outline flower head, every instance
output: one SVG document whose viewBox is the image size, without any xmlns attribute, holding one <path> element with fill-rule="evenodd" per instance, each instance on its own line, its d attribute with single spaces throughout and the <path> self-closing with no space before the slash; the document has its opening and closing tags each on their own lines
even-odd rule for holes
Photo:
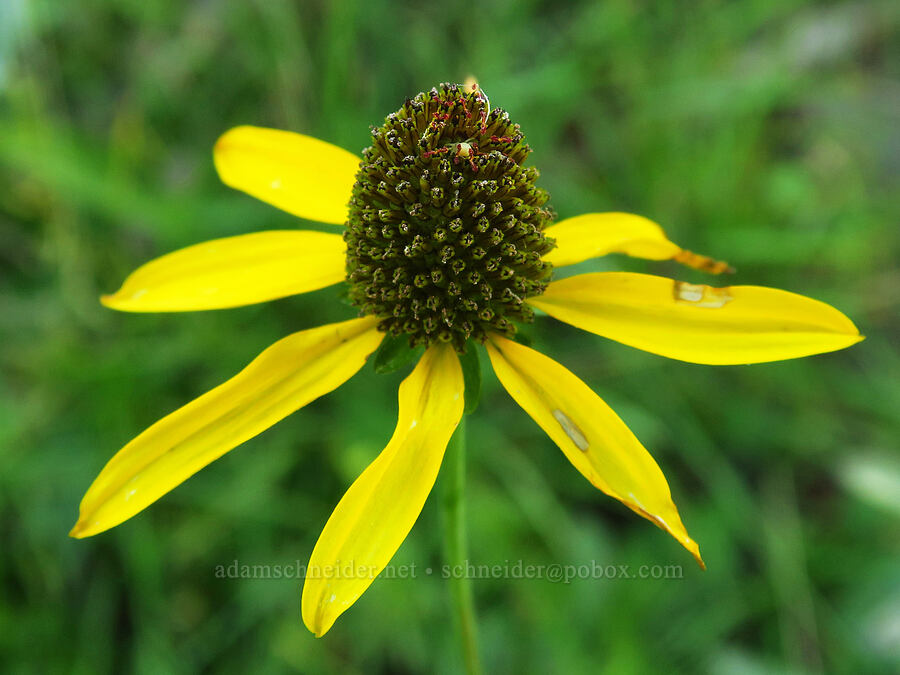
<svg viewBox="0 0 900 675">
<path fill-rule="evenodd" d="M 545 192 L 536 186 L 537 170 L 522 166 L 529 150 L 518 127 L 475 86 L 444 85 L 409 100 L 373 132 L 373 143 L 360 158 L 320 140 L 284 131 L 241 126 L 225 133 L 215 146 L 214 161 L 224 182 L 298 216 L 344 226 L 344 235 L 298 230 L 261 232 L 198 244 L 151 261 L 130 275 L 117 293 L 101 299 L 109 308 L 139 312 L 202 310 L 246 305 L 346 282 L 362 317 L 295 333 L 273 344 L 236 376 L 152 425 L 112 457 L 85 495 L 72 537 L 91 536 L 126 521 L 215 459 L 351 378 L 389 334 L 427 349 L 400 387 L 398 422 L 391 440 L 341 498 L 314 548 L 308 569 L 325 570 L 348 564 L 359 574 L 319 575 L 304 583 L 302 617 L 312 632 L 323 635 L 386 566 L 414 524 L 435 481 L 449 439 L 463 414 L 465 384 L 458 354 L 483 342 L 500 383 L 592 484 L 669 533 L 702 563 L 696 542 L 687 534 L 660 468 L 623 421 L 576 375 L 546 356 L 514 340 L 516 322 L 532 321 L 535 309 L 574 326 L 652 353 L 696 364 L 746 364 L 793 358 L 842 349 L 862 339 L 851 320 L 829 305 L 785 291 L 757 286 L 711 287 L 642 274 L 611 272 L 584 274 L 551 281 L 552 269 L 614 252 L 652 260 L 672 260 L 715 274 L 730 271 L 729 265 L 678 247 L 651 220 L 626 213 L 592 213 L 553 223 Z"/>
<path fill-rule="evenodd" d="M 515 335 L 515 322 L 532 322 L 535 313 L 523 300 L 544 292 L 553 266 L 541 258 L 554 247 L 543 231 L 553 216 L 544 206 L 550 196 L 534 184 L 539 172 L 522 166 L 530 151 L 519 129 L 501 109 L 490 110 L 488 99 L 478 87 L 441 86 L 407 101 L 401 109 L 388 116 L 383 126 L 372 130 L 373 145 L 364 150 L 351 198 L 345 239 L 347 243 L 347 268 L 351 299 L 364 313 L 380 317 L 379 328 L 396 336 L 407 334 L 411 345 L 449 343 L 462 353 L 469 338 L 484 342 L 490 334 Z"/>
</svg>

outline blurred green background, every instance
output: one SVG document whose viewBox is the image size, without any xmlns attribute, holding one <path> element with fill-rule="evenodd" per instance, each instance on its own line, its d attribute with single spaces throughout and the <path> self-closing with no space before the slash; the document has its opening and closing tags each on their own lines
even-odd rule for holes
<svg viewBox="0 0 900 675">
<path fill-rule="evenodd" d="M 454 673 L 461 669 L 445 582 L 435 578 L 378 581 L 321 641 L 312 638 L 299 619 L 300 581 L 216 579 L 216 565 L 305 563 L 321 528 L 346 487 L 389 439 L 395 420 L 397 375 L 378 376 L 368 367 L 351 382 L 229 454 L 124 525 L 84 542 L 66 538 L 84 491 L 110 456 L 147 425 L 232 375 L 261 350 L 289 332 L 353 316 L 334 288 L 249 308 L 181 315 L 122 315 L 103 309 L 97 299 L 149 258 L 206 239 L 252 231 L 309 225 L 219 184 L 210 159 L 215 138 L 233 125 L 248 123 L 306 132 L 355 151 L 367 144 L 368 128 L 421 89 L 476 74 L 492 101 L 521 123 L 559 216 L 627 209 L 656 219 L 683 246 L 728 260 L 739 269 L 732 282 L 779 286 L 832 303 L 854 319 L 868 340 L 846 351 L 784 363 L 726 368 L 688 365 L 639 352 L 543 318 L 530 331 L 536 344 L 588 382 L 627 421 L 663 467 L 688 528 L 700 544 L 709 570 L 703 574 L 674 540 L 589 486 L 487 372 L 482 404 L 469 423 L 469 520 L 472 563 L 683 565 L 680 580 L 475 581 L 483 659 L 490 673 L 883 673 L 900 668 L 900 420 L 900 229 L 900 5 L 893 1 L 816 3 L 799 0 L 682 3 L 487 1 L 475 3 L 104 0 L 0 0 L 0 669 L 5 673 L 183 672 Z M 441 564 L 439 501 L 433 497 L 394 562 Z M 615 257 L 578 268 L 641 270 L 700 281 L 699 272 Z"/>
</svg>

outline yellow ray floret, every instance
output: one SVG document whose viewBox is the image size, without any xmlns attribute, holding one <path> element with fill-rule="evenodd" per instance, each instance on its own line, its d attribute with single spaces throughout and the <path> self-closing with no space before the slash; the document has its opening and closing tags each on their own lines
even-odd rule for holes
<svg viewBox="0 0 900 675">
<path fill-rule="evenodd" d="M 93 535 L 115 526 L 136 514 L 207 465 L 238 445 L 255 436 L 304 405 L 341 385 L 360 369 L 368 357 L 378 346 L 384 335 L 375 329 L 377 319 L 369 317 L 324 326 L 293 334 L 273 344 L 233 378 L 157 422 L 129 443 L 111 459 L 91 486 L 81 502 L 79 519 L 69 535 L 80 538 Z"/>
<path fill-rule="evenodd" d="M 688 266 L 715 274 L 734 271 L 728 264 L 681 248 L 669 240 L 660 226 L 647 218 L 633 214 L 616 212 L 586 214 L 563 220 L 547 228 L 544 234 L 556 240 L 556 247 L 542 258 L 557 267 L 575 264 L 596 257 L 617 253 L 650 260 L 674 260 Z"/>
<path fill-rule="evenodd" d="M 413 526 L 433 486 L 448 442 L 463 413 L 463 377 L 457 356 L 451 347 L 441 345 L 428 348 L 413 372 L 400 385 L 398 421 L 395 432 L 387 446 L 350 487 L 331 515 L 312 553 L 302 596 L 302 617 L 308 628 L 319 637 L 328 631 L 338 616 L 352 605 L 386 566 Z"/>
<path fill-rule="evenodd" d="M 219 138 L 214 149 L 215 165 L 222 182 L 301 218 L 342 225 L 347 219 L 347 209 L 360 160 L 354 154 L 321 140 L 292 132 L 251 126 L 240 126 L 230 130 Z"/>
<path fill-rule="evenodd" d="M 828 304 L 786 291 L 758 286 L 737 286 L 720 288 L 690 284 L 656 276 L 630 273 L 609 272 L 580 275 L 552 282 L 543 295 L 527 299 L 531 305 L 564 322 L 633 347 L 671 358 L 696 363 L 718 365 L 759 363 L 800 357 L 842 349 L 863 339 L 854 325 L 846 316 Z"/>
<path fill-rule="evenodd" d="M 121 311 L 145 312 L 188 311 L 226 308 L 256 303 L 314 290 L 338 283 L 344 279 L 346 248 L 341 235 L 299 230 L 295 231 L 268 231 L 213 240 L 178 250 L 146 263 L 131 274 L 116 293 L 100 298 L 105 306 Z"/>
<path fill-rule="evenodd" d="M 662 471 L 645 448 L 612 409 L 575 375 L 552 359 L 534 350 L 496 335 L 487 346 L 492 366 L 499 380 L 512 397 L 538 424 L 559 447 L 575 468 L 600 490 L 620 501 L 670 534 L 692 554 L 700 565 L 704 566 L 697 544 L 688 534 L 672 501 L 670 491 Z"/>
</svg>

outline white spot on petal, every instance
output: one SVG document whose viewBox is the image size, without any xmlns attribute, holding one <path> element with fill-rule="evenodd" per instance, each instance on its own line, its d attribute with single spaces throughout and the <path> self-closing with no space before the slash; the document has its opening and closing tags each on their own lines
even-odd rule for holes
<svg viewBox="0 0 900 675">
<path fill-rule="evenodd" d="M 580 450 L 587 451 L 590 446 L 585 436 L 578 426 L 560 409 L 553 409 L 552 415 L 560 425 L 565 433 Z"/>
<path fill-rule="evenodd" d="M 633 492 L 628 492 L 628 496 L 642 511 L 646 512 L 646 509 L 641 502 L 635 495 Z"/>
<path fill-rule="evenodd" d="M 413 419 L 409 427 L 410 430 L 414 429 L 417 425 L 417 420 Z"/>
<path fill-rule="evenodd" d="M 275 190 L 282 188 L 282 184 L 281 180 L 276 178 L 276 179 L 272 180 L 270 187 Z"/>
<path fill-rule="evenodd" d="M 666 521 L 661 517 L 655 514 L 651 514 L 651 517 L 664 529 L 668 530 L 670 529 Z"/>
</svg>

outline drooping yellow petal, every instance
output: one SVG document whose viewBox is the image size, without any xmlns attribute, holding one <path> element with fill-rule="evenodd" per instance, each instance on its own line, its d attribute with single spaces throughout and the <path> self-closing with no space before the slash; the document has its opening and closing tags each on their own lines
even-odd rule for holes
<svg viewBox="0 0 900 675">
<path fill-rule="evenodd" d="M 302 595 L 302 617 L 307 627 L 318 637 L 330 629 L 337 617 L 356 601 L 388 563 L 413 526 L 435 481 L 448 442 L 462 415 L 464 382 L 458 359 L 452 348 L 440 345 L 427 350 L 414 370 L 402 383 L 399 390 L 399 411 L 396 429 L 388 445 L 349 488 L 328 520 L 311 556 Z"/>
<path fill-rule="evenodd" d="M 121 449 L 102 470 L 81 501 L 79 520 L 69 535 L 79 538 L 93 535 L 115 526 L 136 514 L 220 456 L 258 434 L 306 404 L 341 385 L 360 369 L 384 336 L 376 330 L 377 318 L 367 317 L 298 332 L 273 344 L 233 378 L 157 422 Z"/>
<path fill-rule="evenodd" d="M 350 152 L 321 140 L 292 132 L 251 126 L 241 126 L 229 130 L 218 139 L 214 149 L 214 161 L 221 180 L 228 185 L 302 218 L 336 224 L 346 223 L 347 209 L 360 160 Z"/>
<path fill-rule="evenodd" d="M 725 263 L 685 250 L 668 240 L 661 227 L 647 218 L 633 214 L 616 212 L 586 214 L 564 220 L 547 228 L 544 234 L 556 239 L 556 247 L 543 257 L 557 267 L 569 265 L 612 253 L 620 253 L 635 257 L 653 260 L 664 260 L 673 259 L 688 266 L 715 274 L 733 270 Z"/>
<path fill-rule="evenodd" d="M 116 293 L 100 298 L 105 306 L 122 311 L 143 312 L 187 311 L 226 308 L 256 303 L 315 290 L 344 280 L 346 247 L 341 235 L 298 230 L 294 231 L 267 231 L 213 240 L 178 250 L 146 263 L 131 274 Z"/>
<path fill-rule="evenodd" d="M 560 448 L 569 460 L 594 486 L 623 503 L 670 534 L 692 554 L 700 565 L 704 566 L 697 544 L 688 534 L 672 501 L 670 491 L 662 471 L 647 451 L 614 411 L 575 375 L 552 359 L 534 350 L 500 336 L 494 336 L 486 346 L 496 376 L 512 397 L 538 424 Z"/>
<path fill-rule="evenodd" d="M 651 275 L 609 272 L 580 275 L 552 282 L 543 295 L 527 299 L 529 303 L 561 321 L 639 349 L 682 361 L 715 365 L 760 363 L 795 358 L 842 349 L 863 339 L 847 317 L 831 306 L 804 296 L 777 289 L 755 286 L 712 287 L 685 283 Z"/>
</svg>

